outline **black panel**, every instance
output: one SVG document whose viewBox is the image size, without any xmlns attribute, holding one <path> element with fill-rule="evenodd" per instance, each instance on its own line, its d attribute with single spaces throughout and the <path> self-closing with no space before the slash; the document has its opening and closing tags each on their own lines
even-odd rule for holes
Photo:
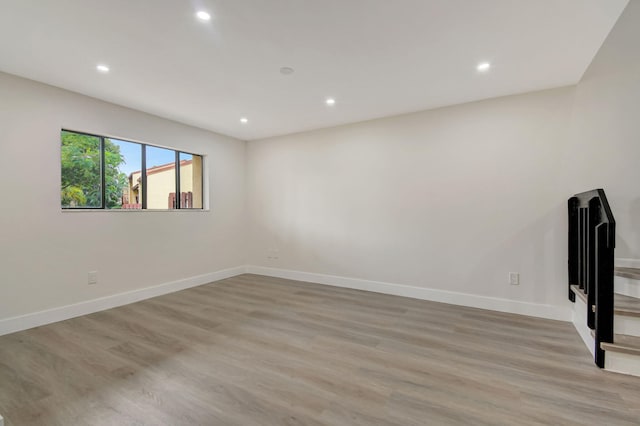
<svg viewBox="0 0 640 426">
<path fill-rule="evenodd" d="M 613 343 L 614 297 L 613 276 L 614 278 L 615 221 L 603 189 L 598 189 L 578 194 L 568 200 L 568 272 L 569 286 L 576 285 L 587 294 L 587 324 L 590 328 L 595 330 L 595 362 L 599 367 L 604 368 L 605 352 L 600 349 L 600 343 L 604 342 Z M 571 301 L 575 301 L 575 297 L 570 290 L 569 297 Z M 591 307 L 595 306 L 595 312 Z"/>
</svg>

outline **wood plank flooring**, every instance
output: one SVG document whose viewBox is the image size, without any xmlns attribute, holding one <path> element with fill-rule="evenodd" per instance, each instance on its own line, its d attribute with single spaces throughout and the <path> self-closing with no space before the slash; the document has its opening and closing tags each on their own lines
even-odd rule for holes
<svg viewBox="0 0 640 426">
<path fill-rule="evenodd" d="M 571 324 L 254 275 L 241 276 L 99 313 L 0 337 L 0 410 L 7 426 L 38 425 L 419 425 L 565 425 L 640 425 L 640 378 L 615 374 L 598 369 Z"/>
</svg>

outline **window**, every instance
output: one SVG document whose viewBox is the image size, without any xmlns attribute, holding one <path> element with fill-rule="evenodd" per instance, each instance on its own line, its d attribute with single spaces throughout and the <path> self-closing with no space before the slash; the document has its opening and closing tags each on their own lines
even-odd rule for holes
<svg viewBox="0 0 640 426">
<path fill-rule="evenodd" d="M 173 209 L 177 208 L 175 201 L 176 183 L 176 155 L 175 151 L 162 148 L 152 147 L 147 147 L 146 165 L 147 177 L 147 206 L 151 209 Z"/>
<path fill-rule="evenodd" d="M 203 209 L 203 157 L 199 155 L 101 136 L 62 130 L 61 135 L 61 207 L 68 209 Z"/>
<path fill-rule="evenodd" d="M 180 173 L 179 177 L 180 189 L 180 208 L 199 209 L 203 209 L 202 200 L 202 157 L 197 155 L 180 152 Z"/>
<path fill-rule="evenodd" d="M 140 209 L 142 205 L 139 191 L 140 189 L 139 182 L 141 178 L 143 145 L 136 143 L 112 139 L 105 139 L 106 185 L 106 190 L 107 208 L 136 209 Z"/>
<path fill-rule="evenodd" d="M 90 208 L 102 208 L 103 204 L 102 191 L 102 162 L 101 158 L 102 146 L 102 139 L 95 136 L 79 134 L 63 131 L 61 138 L 62 142 L 61 151 L 61 198 L 63 207 Z"/>
</svg>

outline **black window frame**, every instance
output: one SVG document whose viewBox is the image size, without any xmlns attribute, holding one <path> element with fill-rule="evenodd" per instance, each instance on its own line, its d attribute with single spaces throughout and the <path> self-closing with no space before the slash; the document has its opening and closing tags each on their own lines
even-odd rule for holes
<svg viewBox="0 0 640 426">
<path fill-rule="evenodd" d="M 61 128 L 60 133 L 60 146 L 62 146 L 62 133 L 66 132 L 98 138 L 100 141 L 99 147 L 100 151 L 100 177 L 101 207 L 90 206 L 84 207 L 60 206 L 64 210 L 93 210 L 116 211 L 120 209 L 110 209 L 106 207 L 106 180 L 105 157 L 105 139 L 111 139 L 140 145 L 141 149 L 141 176 L 142 196 L 140 201 L 141 209 L 130 209 L 134 211 L 142 211 L 146 210 L 159 211 L 190 210 L 200 211 L 205 210 L 205 203 L 204 194 L 205 190 L 204 173 L 204 155 L 176 149 L 115 137 L 101 135 L 87 132 Z M 147 183 L 146 150 L 148 146 L 151 147 L 174 151 L 175 157 L 174 163 L 175 171 L 175 194 L 173 208 L 161 209 L 147 209 Z M 197 208 L 182 208 L 179 195 L 180 187 L 180 154 L 187 154 L 201 159 L 201 192 L 200 196 L 201 200 L 201 207 Z"/>
</svg>

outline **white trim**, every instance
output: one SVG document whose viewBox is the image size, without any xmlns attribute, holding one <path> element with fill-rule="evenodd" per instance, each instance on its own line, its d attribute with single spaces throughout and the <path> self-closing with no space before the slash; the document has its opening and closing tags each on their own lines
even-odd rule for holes
<svg viewBox="0 0 640 426">
<path fill-rule="evenodd" d="M 636 376 L 640 376 L 640 357 L 634 355 L 612 351 L 606 351 L 605 362 L 605 370 L 606 370 L 618 373 Z"/>
<path fill-rule="evenodd" d="M 110 212 L 118 213 L 141 212 L 178 212 L 182 213 L 187 212 L 196 212 L 200 213 L 212 211 L 209 209 L 195 209 L 193 208 L 175 209 L 111 209 L 73 208 L 61 208 L 62 213 L 85 213 L 92 212 L 90 213 Z"/>
<path fill-rule="evenodd" d="M 0 415 L 0 426 L 4 426 L 4 421 L 2 415 Z"/>
<path fill-rule="evenodd" d="M 640 259 L 626 258 L 615 258 L 614 265 L 617 267 L 640 268 Z"/>
<path fill-rule="evenodd" d="M 621 315 L 617 314 L 614 318 L 614 334 L 620 334 L 640 337 L 640 318 L 636 317 Z"/>
<path fill-rule="evenodd" d="M 593 356 L 595 356 L 595 340 L 591 333 L 591 329 L 587 325 L 587 305 L 580 297 L 576 296 L 573 311 L 573 319 L 572 321 L 575 328 L 582 339 L 586 346 Z"/>
<path fill-rule="evenodd" d="M 11 333 L 96 312 L 128 304 L 166 294 L 205 284 L 245 273 L 245 266 L 232 268 L 161 284 L 154 286 L 117 294 L 33 313 L 4 319 L 0 319 L 0 336 Z"/>
<path fill-rule="evenodd" d="M 435 289 L 314 273 L 248 265 L 232 268 L 131 291 L 15 317 L 0 319 L 0 336 L 19 331 L 105 310 L 162 295 L 247 273 L 269 276 L 374 292 L 491 310 L 571 322 L 572 316 L 571 309 L 567 307 L 541 304 Z"/>
<path fill-rule="evenodd" d="M 614 289 L 615 293 L 616 293 L 636 298 L 640 298 L 640 281 L 638 280 L 625 277 L 615 276 L 614 279 Z"/>
<path fill-rule="evenodd" d="M 533 303 L 443 290 L 383 282 L 314 273 L 248 265 L 245 270 L 248 273 L 295 280 L 368 291 L 432 301 L 504 312 L 565 321 L 572 321 L 571 307 L 567 307 Z"/>
</svg>

